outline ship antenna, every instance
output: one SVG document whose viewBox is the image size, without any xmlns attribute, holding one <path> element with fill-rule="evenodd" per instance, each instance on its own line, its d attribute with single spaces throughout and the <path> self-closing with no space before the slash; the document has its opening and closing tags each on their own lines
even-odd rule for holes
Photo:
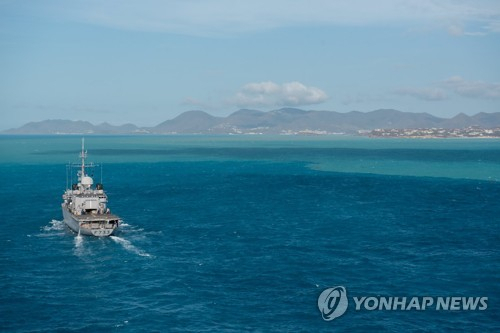
<svg viewBox="0 0 500 333">
<path fill-rule="evenodd" d="M 85 163 L 86 153 L 84 147 L 84 138 L 82 138 L 82 150 L 80 156 L 82 160 L 81 167 L 81 177 L 84 177 L 85 175 Z"/>
</svg>

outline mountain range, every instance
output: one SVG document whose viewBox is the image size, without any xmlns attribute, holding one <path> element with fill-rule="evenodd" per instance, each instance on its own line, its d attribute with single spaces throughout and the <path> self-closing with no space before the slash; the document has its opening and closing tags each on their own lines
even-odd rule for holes
<svg viewBox="0 0 500 333">
<path fill-rule="evenodd" d="M 491 128 L 500 127 L 500 112 L 492 113 L 481 113 L 471 116 L 461 113 L 452 118 L 441 118 L 425 113 L 412 113 L 389 109 L 382 109 L 369 112 L 352 111 L 347 113 L 342 113 L 330 111 L 309 111 L 293 108 L 284 108 L 266 112 L 256 110 L 242 109 L 235 112 L 226 117 L 219 117 L 213 116 L 203 111 L 187 111 L 174 118 L 163 122 L 153 127 L 139 127 L 133 124 L 128 124 L 117 126 L 106 123 L 95 125 L 86 121 L 56 120 L 47 120 L 36 122 L 30 122 L 18 128 L 2 131 L 0 134 L 326 134 L 337 133 L 354 134 L 363 131 L 392 128 L 396 129 L 411 128 L 463 128 L 473 126 L 484 128 Z"/>
</svg>

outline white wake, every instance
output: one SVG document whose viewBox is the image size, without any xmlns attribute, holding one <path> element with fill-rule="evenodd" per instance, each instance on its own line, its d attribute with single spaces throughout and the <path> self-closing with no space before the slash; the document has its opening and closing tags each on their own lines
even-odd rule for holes
<svg viewBox="0 0 500 333">
<path fill-rule="evenodd" d="M 55 231 L 64 230 L 65 226 L 63 221 L 53 220 L 49 222 L 49 225 L 41 227 L 41 230 L 44 231 L 48 232 L 49 231 Z"/>
<path fill-rule="evenodd" d="M 60 236 L 65 234 L 65 225 L 63 221 L 53 220 L 48 223 L 50 224 L 40 227 L 40 233 L 39 233 L 33 236 L 37 237 L 49 237 Z M 31 237 L 31 235 L 28 236 Z"/>
<path fill-rule="evenodd" d="M 79 232 L 78 234 L 75 238 L 74 240 L 75 242 L 75 247 L 77 248 L 81 247 L 83 242 L 83 238 L 80 234 Z"/>
<path fill-rule="evenodd" d="M 130 241 L 120 237 L 116 236 L 110 236 L 111 239 L 117 243 L 123 246 L 123 248 L 130 252 L 134 253 L 140 256 L 149 257 L 151 257 L 151 255 L 141 249 L 140 249 L 133 245 Z"/>
<path fill-rule="evenodd" d="M 76 256 L 80 257 L 84 257 L 88 256 L 91 252 L 90 253 L 90 249 L 86 249 L 84 242 L 84 237 L 79 234 L 74 238 L 74 247 L 73 251 Z"/>
</svg>

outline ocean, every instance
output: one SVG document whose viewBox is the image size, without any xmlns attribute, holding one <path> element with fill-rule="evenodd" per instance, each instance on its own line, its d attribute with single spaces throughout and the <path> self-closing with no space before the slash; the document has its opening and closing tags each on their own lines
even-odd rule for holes
<svg viewBox="0 0 500 333">
<path fill-rule="evenodd" d="M 68 230 L 62 222 L 61 197 L 67 184 L 66 163 L 78 161 L 81 136 L 0 136 L 0 206 L 2 213 L 0 233 L 0 330 L 7 332 L 458 332 L 500 332 L 500 141 L 492 139 L 377 139 L 337 136 L 305 137 L 283 136 L 86 136 L 88 160 L 103 164 L 94 181 L 103 181 L 111 210 L 123 219 L 120 231 L 110 238 L 79 237 Z M 335 299 L 323 304 L 318 301 L 324 290 L 342 285 L 347 309 L 336 318 L 327 317 L 329 310 L 341 311 Z M 393 298 L 401 305 L 379 307 L 380 300 Z M 449 309 L 436 304 L 449 300 Z"/>
</svg>

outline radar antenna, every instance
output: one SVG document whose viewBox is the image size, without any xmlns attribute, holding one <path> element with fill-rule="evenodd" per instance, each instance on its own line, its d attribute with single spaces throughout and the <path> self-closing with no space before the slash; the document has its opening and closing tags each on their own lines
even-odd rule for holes
<svg viewBox="0 0 500 333">
<path fill-rule="evenodd" d="M 82 138 L 82 150 L 80 154 L 80 158 L 82 159 L 81 168 L 81 176 L 82 178 L 85 177 L 85 159 L 87 156 L 87 152 L 85 151 L 84 144 L 84 138 Z"/>
</svg>

